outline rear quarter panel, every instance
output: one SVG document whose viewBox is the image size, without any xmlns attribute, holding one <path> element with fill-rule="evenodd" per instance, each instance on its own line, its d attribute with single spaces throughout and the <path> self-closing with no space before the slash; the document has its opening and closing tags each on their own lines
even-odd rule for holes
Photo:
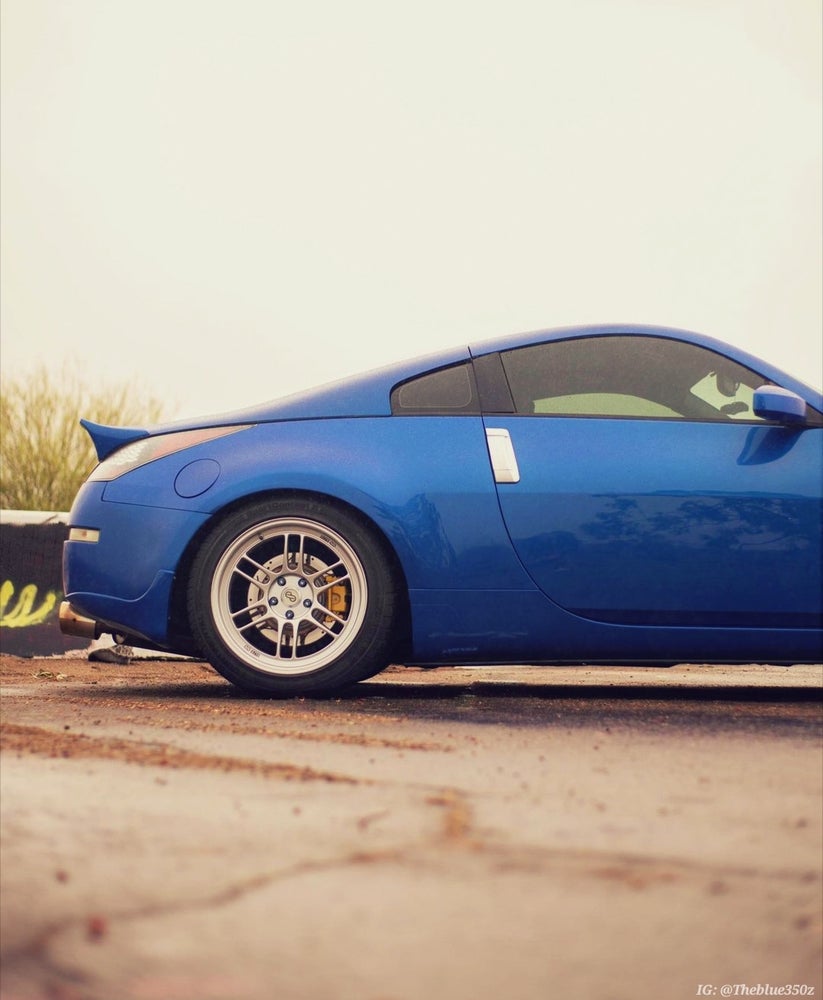
<svg viewBox="0 0 823 1000">
<path fill-rule="evenodd" d="M 343 418 L 339 419 L 262 424 L 144 466 L 105 485 L 103 502 L 183 510 L 210 517 L 246 498 L 280 490 L 299 490 L 327 496 L 357 508 L 378 526 L 396 551 L 410 588 L 498 589 L 512 587 L 533 588 L 513 552 L 501 519 L 480 417 L 427 417 Z M 177 476 L 191 461 L 216 461 L 220 471 L 214 484 L 197 498 L 182 498 L 174 491 Z M 165 570 L 180 554 L 172 550 L 167 558 L 157 554 Z"/>
</svg>

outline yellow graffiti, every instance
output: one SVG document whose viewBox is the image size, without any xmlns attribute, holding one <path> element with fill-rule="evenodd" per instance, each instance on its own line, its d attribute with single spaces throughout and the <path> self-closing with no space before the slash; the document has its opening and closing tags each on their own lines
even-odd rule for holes
<svg viewBox="0 0 823 1000">
<path fill-rule="evenodd" d="M 55 607 L 57 600 L 57 594 L 52 591 L 48 591 L 39 606 L 35 610 L 34 606 L 37 599 L 37 585 L 30 584 L 23 587 L 13 607 L 8 608 L 14 598 L 15 588 L 11 581 L 5 580 L 0 587 L 0 627 L 25 627 L 42 623 L 49 615 Z"/>
</svg>

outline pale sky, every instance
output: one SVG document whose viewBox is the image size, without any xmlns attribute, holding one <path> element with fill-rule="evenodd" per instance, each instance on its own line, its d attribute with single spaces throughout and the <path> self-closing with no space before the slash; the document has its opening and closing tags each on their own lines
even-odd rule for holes
<svg viewBox="0 0 823 1000">
<path fill-rule="evenodd" d="M 584 322 L 643 322 L 691 328 L 757 353 L 818 387 L 823 383 L 821 93 L 821 0 L 104 0 L 2 0 L 2 366 L 7 377 L 42 362 L 80 361 L 92 383 L 132 381 L 136 390 L 169 397 L 168 419 L 233 409 L 406 357 L 508 333 Z"/>
</svg>

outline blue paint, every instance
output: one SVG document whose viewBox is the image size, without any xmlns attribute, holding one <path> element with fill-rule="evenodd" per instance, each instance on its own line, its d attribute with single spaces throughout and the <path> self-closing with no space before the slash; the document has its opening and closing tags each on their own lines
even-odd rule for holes
<svg viewBox="0 0 823 1000">
<path fill-rule="evenodd" d="M 759 360 L 712 340 L 680 331 L 620 326 L 534 333 L 408 362 L 292 398 L 235 413 L 146 430 L 89 427 L 101 457 L 138 438 L 203 426 L 251 425 L 247 429 L 163 456 L 107 482 L 88 482 L 79 492 L 69 523 L 101 530 L 99 544 L 66 543 L 64 559 L 65 592 L 79 611 L 169 650 L 186 651 L 185 576 L 189 558 L 220 514 L 252 497 L 287 492 L 322 496 L 360 511 L 394 550 L 410 600 L 413 648 L 410 663 L 550 662 L 559 660 L 656 662 L 673 660 L 790 662 L 823 659 L 821 497 L 823 490 L 823 431 L 821 395 Z M 778 421 L 665 419 L 501 413 L 468 415 L 391 415 L 391 389 L 420 372 L 521 345 L 629 333 L 640 337 L 669 338 L 720 351 L 775 383 L 754 400 Z M 486 428 L 508 430 L 520 471 L 520 482 L 495 484 L 486 443 Z"/>
</svg>

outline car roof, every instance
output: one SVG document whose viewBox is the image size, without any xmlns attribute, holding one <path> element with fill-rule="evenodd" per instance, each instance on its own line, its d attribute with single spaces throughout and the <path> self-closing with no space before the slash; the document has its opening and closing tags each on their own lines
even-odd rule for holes
<svg viewBox="0 0 823 1000">
<path fill-rule="evenodd" d="M 797 393 L 818 409 L 823 403 L 821 394 L 759 358 L 706 335 L 670 327 L 630 324 L 601 324 L 546 329 L 508 335 L 413 358 L 250 407 L 192 420 L 185 420 L 153 429 L 155 433 L 186 428 L 286 420 L 375 416 L 391 416 L 391 390 L 400 383 L 421 374 L 485 355 L 544 342 L 576 338 L 627 335 L 670 338 L 696 344 L 718 352 Z"/>
</svg>

